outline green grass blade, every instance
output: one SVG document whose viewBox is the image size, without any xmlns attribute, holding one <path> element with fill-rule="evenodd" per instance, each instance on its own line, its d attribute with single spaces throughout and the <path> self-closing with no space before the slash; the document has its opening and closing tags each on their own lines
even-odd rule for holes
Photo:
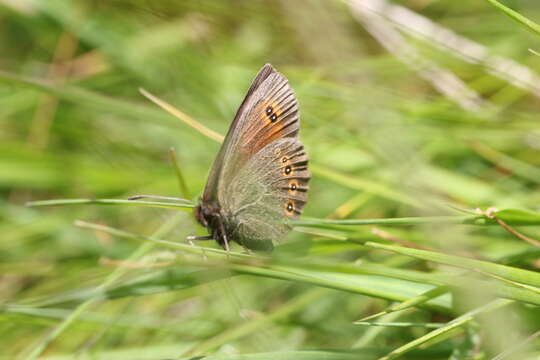
<svg viewBox="0 0 540 360">
<path fill-rule="evenodd" d="M 422 207 L 422 205 L 415 199 L 406 194 L 397 191 L 383 184 L 353 177 L 312 163 L 310 163 L 310 169 L 316 176 L 323 177 L 342 185 L 353 189 L 360 190 L 394 201 L 416 207 Z"/>
<path fill-rule="evenodd" d="M 506 15 L 522 25 L 526 28 L 531 31 L 537 35 L 540 35 L 540 25 L 522 15 L 515 11 L 502 4 L 496 0 L 485 0 L 489 3 L 502 12 Z"/>
<path fill-rule="evenodd" d="M 180 204 L 180 203 L 145 201 L 132 200 L 110 199 L 55 199 L 49 200 L 28 202 L 26 205 L 30 207 L 47 206 L 79 205 L 84 204 L 114 205 L 140 206 L 173 209 L 190 209 L 195 207 L 195 205 L 191 203 Z"/>
<path fill-rule="evenodd" d="M 471 270 L 481 270 L 501 277 L 510 280 L 537 287 L 540 287 L 540 274 L 536 272 L 494 263 L 440 253 L 429 251 L 402 247 L 387 245 L 371 242 L 367 242 L 364 246 L 387 250 L 429 261 L 450 265 Z"/>
<path fill-rule="evenodd" d="M 462 327 L 473 320 L 477 315 L 489 312 L 513 303 L 513 301 L 509 300 L 498 299 L 479 308 L 473 310 L 451 321 L 444 326 L 414 340 L 394 350 L 385 356 L 378 359 L 381 360 L 389 360 L 397 358 L 412 350 L 417 349 L 423 344 L 427 343 L 429 341 L 431 345 L 436 342 L 437 339 L 445 339 L 448 333 L 450 333 L 455 330 Z"/>
<path fill-rule="evenodd" d="M 29 360 L 37 359 L 48 346 L 50 344 L 68 328 L 98 300 L 95 298 L 89 298 L 89 299 L 77 306 L 77 308 L 56 327 L 35 345 L 31 349 L 28 355 L 23 358 Z M 122 267 L 116 269 L 110 274 L 106 278 L 97 288 L 99 289 L 108 287 L 130 270 Z M 152 249 L 153 245 L 152 243 L 142 243 L 131 255 L 127 260 L 135 261 Z M 160 227 L 155 233 L 156 235 L 161 236 L 169 231 L 176 226 L 180 218 L 179 216 L 171 217 L 171 220 Z"/>
<path fill-rule="evenodd" d="M 409 225 L 432 224 L 479 224 L 486 223 L 485 218 L 480 216 L 434 216 L 432 217 L 416 217 L 394 218 L 368 219 L 348 219 L 344 220 L 330 219 L 307 219 L 292 221 L 288 222 L 292 225 L 299 226 L 350 225 L 352 226 L 357 225 Z"/>
</svg>

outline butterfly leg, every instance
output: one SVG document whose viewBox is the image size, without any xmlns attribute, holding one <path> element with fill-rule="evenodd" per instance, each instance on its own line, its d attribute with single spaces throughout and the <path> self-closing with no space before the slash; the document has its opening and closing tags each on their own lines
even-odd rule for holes
<svg viewBox="0 0 540 360">
<path fill-rule="evenodd" d="M 192 242 L 195 240 L 213 240 L 213 236 L 212 235 L 209 235 L 205 236 L 187 236 L 186 239 L 189 245 L 194 246 L 196 245 Z"/>
<path fill-rule="evenodd" d="M 206 236 L 187 236 L 186 240 L 187 239 L 190 242 L 194 240 L 212 240 L 214 239 L 212 235 L 208 235 Z"/>
<path fill-rule="evenodd" d="M 230 250 L 229 245 L 228 239 L 226 234 L 224 232 L 223 235 L 223 239 L 224 247 L 227 252 L 228 254 Z"/>
<path fill-rule="evenodd" d="M 227 257 L 230 251 L 228 238 L 227 235 L 223 221 L 221 216 L 218 216 L 216 217 L 219 228 L 219 236 L 223 242 L 223 246 L 227 253 Z"/>
</svg>

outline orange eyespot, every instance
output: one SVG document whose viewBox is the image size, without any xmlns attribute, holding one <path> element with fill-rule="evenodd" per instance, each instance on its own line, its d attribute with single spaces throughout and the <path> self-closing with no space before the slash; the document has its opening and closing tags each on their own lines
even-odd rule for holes
<svg viewBox="0 0 540 360">
<path fill-rule="evenodd" d="M 298 183 L 294 180 L 293 180 L 289 182 L 288 189 L 289 194 L 294 195 L 297 191 L 299 189 L 298 187 Z"/>
<path fill-rule="evenodd" d="M 292 201 L 288 201 L 284 204 L 286 204 L 286 208 L 285 206 L 286 212 L 290 214 L 294 212 L 294 205 Z"/>
<path fill-rule="evenodd" d="M 276 108 L 275 104 L 270 104 L 265 107 L 263 111 L 266 116 L 268 120 L 268 123 L 273 123 L 277 121 L 279 116 L 280 110 L 279 108 Z"/>
<path fill-rule="evenodd" d="M 284 173 L 287 175 L 291 174 L 292 170 L 291 166 L 286 166 L 284 170 Z"/>
</svg>

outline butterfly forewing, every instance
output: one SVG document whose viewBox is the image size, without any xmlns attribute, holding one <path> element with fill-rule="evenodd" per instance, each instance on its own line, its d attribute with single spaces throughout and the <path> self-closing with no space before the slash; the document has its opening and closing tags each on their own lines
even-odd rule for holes
<svg viewBox="0 0 540 360">
<path fill-rule="evenodd" d="M 247 92 L 246 96 L 238 109 L 233 121 L 230 126 L 219 152 L 215 159 L 206 184 L 203 196 L 203 201 L 215 200 L 218 189 L 218 184 L 222 178 L 222 171 L 226 162 L 227 158 L 231 158 L 231 155 L 235 149 L 232 142 L 238 137 L 237 135 L 247 118 L 250 111 L 249 101 L 254 97 L 254 93 L 267 78 L 271 74 L 276 72 L 270 64 L 265 64 L 256 76 Z"/>
</svg>

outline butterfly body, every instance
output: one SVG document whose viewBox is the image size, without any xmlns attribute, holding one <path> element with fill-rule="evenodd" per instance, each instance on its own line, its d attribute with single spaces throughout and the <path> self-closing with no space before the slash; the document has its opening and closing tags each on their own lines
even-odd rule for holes
<svg viewBox="0 0 540 360">
<path fill-rule="evenodd" d="M 248 249 L 259 250 L 272 250 L 274 241 L 280 240 L 290 229 L 285 220 L 298 218 L 307 200 L 307 193 L 310 174 L 307 168 L 308 159 L 303 146 L 298 140 L 299 120 L 298 106 L 293 92 L 286 78 L 268 64 L 259 71 L 235 117 L 213 166 L 200 204 L 195 210 L 195 216 L 199 223 L 209 230 L 211 238 L 215 239 L 223 248 L 228 249 L 229 242 L 234 241 Z"/>
</svg>

